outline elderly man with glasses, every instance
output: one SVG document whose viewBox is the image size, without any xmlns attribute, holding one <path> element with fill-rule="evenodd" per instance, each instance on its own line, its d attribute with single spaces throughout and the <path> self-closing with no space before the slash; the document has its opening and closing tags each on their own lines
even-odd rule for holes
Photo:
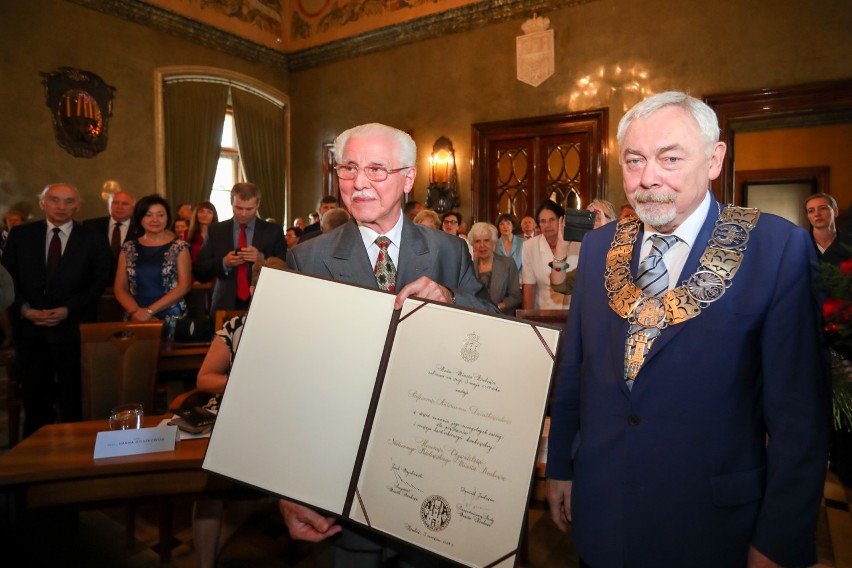
<svg viewBox="0 0 852 568">
<path fill-rule="evenodd" d="M 412 296 L 496 312 L 496 308 L 476 277 L 465 242 L 442 232 L 416 225 L 402 214 L 403 197 L 412 190 L 416 172 L 416 145 L 409 135 L 397 129 L 374 123 L 355 127 L 339 135 L 334 146 L 341 198 L 354 220 L 288 251 L 287 263 L 290 268 L 306 273 L 397 293 L 396 308 L 401 307 L 405 299 Z M 435 566 L 434 558 L 425 559 L 406 547 L 396 545 L 396 551 L 387 548 L 383 539 L 354 526 L 347 526 L 335 544 L 336 566 L 363 567 L 380 566 L 386 558 L 399 552 L 397 566 Z M 292 537 L 300 540 L 321 541 L 342 531 L 334 520 L 293 502 L 281 501 L 280 506 Z"/>
</svg>

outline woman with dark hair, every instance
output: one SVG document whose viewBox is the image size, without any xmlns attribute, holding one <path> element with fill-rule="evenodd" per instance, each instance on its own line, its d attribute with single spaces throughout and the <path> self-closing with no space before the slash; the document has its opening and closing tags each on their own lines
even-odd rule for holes
<svg viewBox="0 0 852 568">
<path fill-rule="evenodd" d="M 191 260 L 194 262 L 206 237 L 209 226 L 218 221 L 218 215 L 215 207 L 210 201 L 202 201 L 196 205 L 193 211 L 186 239 L 185 240 L 190 246 Z"/>
<path fill-rule="evenodd" d="M 510 257 L 514 260 L 519 274 L 522 269 L 522 257 L 523 245 L 526 240 L 518 236 L 519 225 L 515 217 L 509 213 L 501 213 L 497 219 L 497 226 L 500 237 L 495 249 L 495 254 L 502 256 Z"/>
<path fill-rule="evenodd" d="M 569 268 L 576 268 L 580 247 L 579 242 L 570 242 L 563 256 L 557 256 L 556 249 L 559 239 L 560 221 L 565 213 L 563 207 L 548 199 L 540 205 L 536 212 L 536 217 L 542 233 L 524 242 L 523 253 L 522 281 L 523 285 L 523 308 L 540 310 L 549 309 L 568 309 L 570 302 L 570 296 L 552 289 L 550 279 L 551 270 L 565 270 Z"/>
<path fill-rule="evenodd" d="M 155 318 L 167 321 L 163 331 L 167 337 L 173 337 L 176 320 L 187 313 L 184 298 L 191 289 L 192 277 L 191 261 L 187 243 L 177 238 L 168 228 L 171 223 L 171 214 L 168 202 L 157 194 L 144 197 L 137 202 L 134 209 L 133 221 L 142 234 L 139 238 L 125 242 L 119 255 L 114 286 L 116 298 L 126 311 L 125 319 L 133 321 L 148 321 Z"/>
<path fill-rule="evenodd" d="M 455 236 L 459 236 L 459 227 L 461 223 L 461 218 L 460 214 L 454 211 L 447 211 L 441 216 L 442 230 L 447 233 Z"/>
<path fill-rule="evenodd" d="M 473 251 L 472 247 L 465 237 L 461 234 L 459 230 L 462 223 L 462 217 L 458 212 L 452 211 L 447 211 L 441 216 L 442 226 L 442 230 L 446 233 L 456 236 L 464 240 L 468 246 L 469 253 L 473 258 Z"/>
</svg>

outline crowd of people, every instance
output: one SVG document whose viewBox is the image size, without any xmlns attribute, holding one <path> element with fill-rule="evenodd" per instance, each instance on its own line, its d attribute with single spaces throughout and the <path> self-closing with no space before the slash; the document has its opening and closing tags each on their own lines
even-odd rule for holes
<svg viewBox="0 0 852 568">
<path fill-rule="evenodd" d="M 815 256 L 827 250 L 836 236 L 837 203 L 827 194 L 812 195 L 804 206 L 813 227 L 811 235 L 776 216 L 716 203 L 708 184 L 720 174 L 725 153 L 714 112 L 704 103 L 680 92 L 654 95 L 630 109 L 618 125 L 618 146 L 628 204 L 620 211 L 603 199 L 589 203 L 593 226 L 582 241 L 566 240 L 564 206 L 548 200 L 519 220 L 509 213 L 467 227 L 461 213 L 447 210 L 442 216 L 409 199 L 416 175 L 416 147 L 409 134 L 382 124 L 362 124 L 338 135 L 334 149 L 342 208 L 336 198 L 323 198 L 308 226 L 283 227 L 258 218 L 261 190 L 251 183 L 237 183 L 231 192 L 232 218 L 218 223 L 216 209 L 207 201 L 179 214 L 189 224 L 174 226 L 169 203 L 157 194 L 137 200 L 122 190 L 110 195 L 108 216 L 82 225 L 74 221 L 81 195 L 71 184 L 49 184 L 38 198 L 46 219 L 21 225 L 12 212 L 6 216 L 2 260 L 17 291 L 10 310 L 26 412 L 25 435 L 56 419 L 54 401 L 64 422 L 81 418 L 79 322 L 92 321 L 100 293 L 111 283 L 129 321 L 163 320 L 168 334 L 185 311 L 184 298 L 193 281 L 214 282 L 212 309 L 247 309 L 253 292 L 251 273 L 262 265 L 287 269 L 395 293 L 397 309 L 410 296 L 496 313 L 513 314 L 515 309 L 570 309 L 557 364 L 547 462 L 547 495 L 554 523 L 564 530 L 570 521 L 583 566 L 771 566 L 812 564 L 815 560 L 814 538 L 828 452 L 826 380 L 812 272 Z M 389 556 L 400 566 L 441 566 L 434 556 L 283 499 L 278 505 L 293 538 L 317 542 L 333 536 L 337 566 L 378 566 Z M 198 378 L 198 386 L 218 393 L 225 389 L 243 321 L 235 318 L 216 336 Z M 221 547 L 226 504 L 211 501 L 197 512 L 199 537 L 213 557 Z M 732 224 L 743 234 L 731 253 Z"/>
</svg>

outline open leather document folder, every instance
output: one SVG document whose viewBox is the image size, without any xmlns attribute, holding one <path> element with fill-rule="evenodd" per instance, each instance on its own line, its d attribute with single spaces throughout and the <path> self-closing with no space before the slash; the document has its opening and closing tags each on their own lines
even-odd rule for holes
<svg viewBox="0 0 852 568">
<path fill-rule="evenodd" d="M 207 470 L 353 521 L 469 567 L 514 566 L 525 517 L 559 336 L 554 327 L 411 298 L 395 312 L 393 294 L 290 272 L 263 268 L 203 465 Z"/>
</svg>

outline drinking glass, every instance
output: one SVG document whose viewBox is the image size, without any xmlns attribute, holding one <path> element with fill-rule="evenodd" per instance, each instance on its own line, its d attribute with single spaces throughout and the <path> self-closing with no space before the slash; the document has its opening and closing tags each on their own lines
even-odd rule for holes
<svg viewBox="0 0 852 568">
<path fill-rule="evenodd" d="M 110 430 L 115 430 L 138 429 L 142 427 L 142 422 L 144 415 L 143 405 L 138 403 L 131 403 L 118 406 L 112 409 L 110 413 L 109 424 Z"/>
</svg>

